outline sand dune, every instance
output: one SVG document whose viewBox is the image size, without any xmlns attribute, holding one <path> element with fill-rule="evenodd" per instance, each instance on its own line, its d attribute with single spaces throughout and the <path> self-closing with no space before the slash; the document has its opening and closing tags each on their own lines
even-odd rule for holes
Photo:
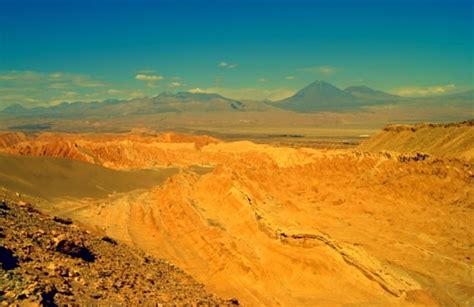
<svg viewBox="0 0 474 307">
<path fill-rule="evenodd" d="M 182 169 L 155 187 L 113 194 L 106 198 L 86 199 L 57 199 L 49 209 L 78 221 L 91 229 L 135 246 L 153 255 L 169 259 L 221 297 L 236 297 L 246 305 L 281 305 L 285 306 L 354 304 L 450 306 L 473 304 L 474 293 L 472 251 L 474 233 L 472 227 L 474 198 L 472 168 L 468 156 L 461 153 L 472 151 L 471 132 L 462 125 L 451 131 L 450 139 L 459 138 L 459 159 L 445 159 L 442 150 L 438 157 L 424 160 L 406 159 L 377 151 L 392 150 L 402 153 L 411 147 L 404 147 L 401 136 L 392 147 L 365 147 L 379 139 L 385 139 L 384 132 L 356 150 L 325 150 L 279 147 L 248 142 L 221 142 L 217 140 L 193 136 L 166 138 L 161 136 L 140 134 L 128 135 L 42 135 L 1 148 L 5 152 L 26 155 L 62 156 L 116 169 L 145 168 L 172 166 Z M 429 142 L 415 149 L 434 155 L 436 147 Z M 190 165 L 208 166 L 207 172 L 196 172 Z M 428 130 L 440 127 L 427 127 L 416 130 L 430 136 Z"/>
</svg>

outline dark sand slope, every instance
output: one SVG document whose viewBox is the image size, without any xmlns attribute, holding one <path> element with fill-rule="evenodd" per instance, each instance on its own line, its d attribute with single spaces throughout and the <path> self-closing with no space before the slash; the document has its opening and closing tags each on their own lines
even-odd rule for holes
<svg viewBox="0 0 474 307">
<path fill-rule="evenodd" d="M 115 192 L 126 192 L 137 189 L 149 188 L 161 184 L 165 179 L 178 172 L 178 168 L 166 168 L 159 170 L 145 170 L 119 171 L 79 161 L 61 158 L 16 156 L 4 154 L 0 154 L 0 186 L 9 190 L 47 199 L 67 197 L 75 197 L 79 198 L 90 197 L 96 198 L 103 197 Z"/>
</svg>

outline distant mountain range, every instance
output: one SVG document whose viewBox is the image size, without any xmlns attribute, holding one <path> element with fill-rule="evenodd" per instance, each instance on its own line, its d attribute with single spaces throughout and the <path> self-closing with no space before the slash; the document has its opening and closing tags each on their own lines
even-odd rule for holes
<svg viewBox="0 0 474 307">
<path fill-rule="evenodd" d="M 365 99 L 373 101 L 388 101 L 398 99 L 402 97 L 394 95 L 385 92 L 372 89 L 366 86 L 349 86 L 351 87 L 347 87 L 344 91 L 349 93 L 353 95 L 355 97 L 359 99 Z"/>
<path fill-rule="evenodd" d="M 303 112 L 332 111 L 350 111 L 365 106 L 393 103 L 402 98 L 401 97 L 393 95 L 364 86 L 352 86 L 342 90 L 329 83 L 322 81 L 315 81 L 296 93 L 296 94 L 283 100 L 272 103 L 274 106 L 294 111 Z"/>
<path fill-rule="evenodd" d="M 355 103 L 356 99 L 351 93 L 342 90 L 324 81 L 315 81 L 299 91 L 292 96 L 283 100 L 272 103 L 272 105 L 282 108 L 295 111 L 304 112 L 322 111 L 352 108 L 356 107 Z"/>
<path fill-rule="evenodd" d="M 172 112 L 238 112 L 246 110 L 246 105 L 239 101 L 223 97 L 217 94 L 197 93 L 182 92 L 174 94 L 166 92 L 154 97 L 144 98 L 140 98 L 129 100 L 106 100 L 98 102 L 74 102 L 70 103 L 64 102 L 58 105 L 49 107 L 37 107 L 28 109 L 18 104 L 14 104 L 7 107 L 0 113 L 21 117 L 29 117 L 33 116 L 40 117 L 68 118 L 75 117 L 112 117 L 130 115 L 137 115 Z"/>
<path fill-rule="evenodd" d="M 268 111 L 276 108 L 298 112 L 343 112 L 361 109 L 365 107 L 394 104 L 422 102 L 426 104 L 433 103 L 439 104 L 450 103 L 465 106 L 472 106 L 474 101 L 473 91 L 433 97 L 417 98 L 406 98 L 375 90 L 365 86 L 351 86 L 344 89 L 340 89 L 329 83 L 322 81 L 315 81 L 288 98 L 274 102 L 248 102 L 227 98 L 217 94 L 181 92 L 175 94 L 166 92 L 154 97 L 140 98 L 129 100 L 117 100 L 111 99 L 98 102 L 74 102 L 70 103 L 64 102 L 58 105 L 49 107 L 37 107 L 28 109 L 19 104 L 13 104 L 7 107 L 0 112 L 3 116 L 18 117 L 72 118 L 91 117 L 105 118 L 132 115 L 139 115 L 172 112 L 178 113 L 187 112 L 245 112 L 249 111 L 260 112 Z"/>
<path fill-rule="evenodd" d="M 270 103 L 273 106 L 297 112 L 319 112 L 324 111 L 341 112 L 357 110 L 366 107 L 386 105 L 403 104 L 407 105 L 411 104 L 422 103 L 426 106 L 441 106 L 449 104 L 451 106 L 474 107 L 474 91 L 472 90 L 466 92 L 436 96 L 417 98 L 411 98 L 394 95 L 381 91 L 372 89 L 366 86 L 350 86 L 343 90 L 338 88 L 331 84 L 323 81 L 315 81 L 299 91 L 292 96 L 282 100 Z"/>
</svg>

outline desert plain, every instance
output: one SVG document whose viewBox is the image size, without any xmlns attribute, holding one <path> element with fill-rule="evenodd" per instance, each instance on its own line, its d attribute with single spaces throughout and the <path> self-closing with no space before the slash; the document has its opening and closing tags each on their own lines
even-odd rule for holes
<svg viewBox="0 0 474 307">
<path fill-rule="evenodd" d="M 474 180 L 472 165 L 474 157 L 474 130 L 472 121 L 447 124 L 390 125 L 368 137 L 364 136 L 356 141 L 304 142 L 295 135 L 279 136 L 284 142 L 266 141 L 227 140 L 216 137 L 139 129 L 124 133 L 5 132 L 0 135 L 0 182 L 3 198 L 30 203 L 46 214 L 68 219 L 93 234 L 105 236 L 159 259 L 166 259 L 204 285 L 207 291 L 225 299 L 235 298 L 241 304 L 249 306 L 368 306 L 471 306 L 474 302 L 473 256 Z"/>
</svg>

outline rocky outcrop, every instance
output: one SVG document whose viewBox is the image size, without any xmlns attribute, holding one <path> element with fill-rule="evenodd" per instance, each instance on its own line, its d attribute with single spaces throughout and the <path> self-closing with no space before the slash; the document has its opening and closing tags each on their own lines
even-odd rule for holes
<svg viewBox="0 0 474 307">
<path fill-rule="evenodd" d="M 219 140 L 209 136 L 198 136 L 170 133 L 161 134 L 147 133 L 113 134 L 94 135 L 41 133 L 37 135 L 31 135 L 28 139 L 23 133 L 0 133 L 0 152 L 25 156 L 46 156 L 73 159 L 116 169 L 165 167 L 172 163 L 180 165 L 189 165 L 198 164 L 198 157 L 197 153 L 202 147 L 220 142 Z"/>
<path fill-rule="evenodd" d="M 27 138 L 25 134 L 21 132 L 0 132 L 0 148 L 4 148 L 14 146 L 14 145 L 27 140 Z"/>
<path fill-rule="evenodd" d="M 415 132 L 418 130 L 428 128 L 451 128 L 456 127 L 454 128 L 467 127 L 473 127 L 474 125 L 474 120 L 467 120 L 469 121 L 465 121 L 457 123 L 443 123 L 435 124 L 431 123 L 427 124 L 423 123 L 419 124 L 407 125 L 389 125 L 383 128 L 383 131 L 389 132 L 392 131 L 397 132 L 408 131 Z"/>
<path fill-rule="evenodd" d="M 391 125 L 384 128 L 381 132 L 362 143 L 358 146 L 357 150 L 373 152 L 387 151 L 391 151 L 403 154 L 415 154 L 419 152 L 425 153 L 440 158 L 453 158 L 466 160 L 472 162 L 474 159 L 474 120 L 459 123 L 439 124 L 396 125 Z"/>
</svg>

